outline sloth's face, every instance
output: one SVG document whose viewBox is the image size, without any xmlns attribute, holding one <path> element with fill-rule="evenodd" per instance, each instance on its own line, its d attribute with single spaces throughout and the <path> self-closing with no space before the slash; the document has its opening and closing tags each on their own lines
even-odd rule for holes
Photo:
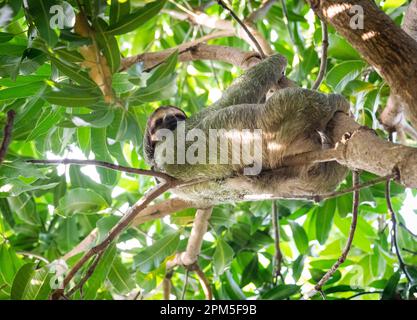
<svg viewBox="0 0 417 320">
<path fill-rule="evenodd" d="M 150 137 L 152 142 L 157 141 L 156 136 L 157 131 L 162 129 L 175 130 L 179 121 L 185 121 L 187 117 L 184 112 L 180 109 L 176 107 L 172 106 L 162 106 L 157 109 L 152 115 L 149 120 L 148 125 Z"/>
</svg>

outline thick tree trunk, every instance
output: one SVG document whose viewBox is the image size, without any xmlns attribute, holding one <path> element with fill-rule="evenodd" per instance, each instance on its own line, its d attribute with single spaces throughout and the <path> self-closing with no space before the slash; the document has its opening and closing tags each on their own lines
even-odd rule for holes
<svg viewBox="0 0 417 320">
<path fill-rule="evenodd" d="M 390 86 L 394 94 L 398 94 L 407 104 L 407 113 L 414 126 L 417 126 L 417 91 L 415 87 L 417 82 L 417 43 L 404 31 L 391 20 L 384 12 L 379 9 L 373 1 L 367 0 L 309 0 L 312 8 L 319 16 L 327 21 L 345 38 L 352 44 L 364 58 L 367 62 L 376 68 L 376 69 L 387 82 Z M 363 19 L 363 29 L 358 29 L 352 28 L 355 21 L 356 8 L 361 8 L 364 14 Z"/>
</svg>

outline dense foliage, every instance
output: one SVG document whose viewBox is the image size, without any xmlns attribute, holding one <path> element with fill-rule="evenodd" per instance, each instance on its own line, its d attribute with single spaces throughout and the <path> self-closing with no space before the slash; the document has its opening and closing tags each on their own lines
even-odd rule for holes
<svg viewBox="0 0 417 320">
<path fill-rule="evenodd" d="M 161 104 L 179 105 L 190 115 L 213 102 L 242 70 L 218 61 L 178 62 L 178 52 L 174 52 L 161 65 L 148 72 L 140 63 L 120 72 L 121 58 L 171 48 L 205 35 L 212 30 L 174 18 L 167 10 L 194 10 L 206 1 L 97 0 L 84 2 L 85 14 L 91 18 L 94 37 L 89 37 L 85 28 L 73 29 L 79 7 L 76 0 L 2 0 L 0 9 L 8 8 L 9 16 L 0 17 L 0 107 L 2 128 L 9 109 L 16 111 L 12 142 L 5 160 L 0 167 L 0 299 L 47 299 L 61 264 L 51 264 L 73 248 L 97 226 L 101 239 L 120 218 L 155 183 L 154 179 L 91 166 L 42 166 L 26 163 L 25 159 L 96 159 L 132 167 L 146 168 L 142 155 L 142 136 L 148 115 Z M 278 201 L 280 244 L 283 256 L 282 280 L 273 277 L 275 249 L 271 219 L 271 201 L 238 203 L 218 206 L 214 210 L 199 260 L 201 267 L 212 286 L 216 299 L 298 299 L 319 280 L 338 258 L 347 238 L 351 220 L 352 198 L 350 194 L 315 204 L 304 201 Z M 392 201 L 399 222 L 398 243 L 411 280 L 406 278 L 393 249 L 391 218 L 387 211 L 383 183 L 361 191 L 358 227 L 348 259 L 323 288 L 328 300 L 356 297 L 362 299 L 406 299 L 415 297 L 417 278 L 417 240 L 403 225 L 416 231 L 415 192 L 392 184 Z M 93 274 L 73 298 L 94 299 L 142 298 L 159 300 L 162 296 L 161 284 L 165 274 L 165 261 L 185 248 L 195 210 L 191 209 L 126 230 L 107 251 Z M 284 17 L 281 3 L 277 1 L 264 18 L 255 25 L 275 50 L 288 58 L 287 77 L 310 89 L 320 69 L 321 24 L 304 1 L 286 0 L 288 16 Z M 358 122 L 373 128 L 383 137 L 378 116 L 389 94 L 389 87 L 346 41 L 330 28 L 328 71 L 320 91 L 342 93 L 349 99 Z M 381 8 L 400 24 L 407 4 L 405 0 L 381 1 Z M 230 1 L 237 16 L 246 17 L 260 6 L 260 0 Z M 187 271 L 178 267 L 172 278 L 172 294 L 181 299 Z M 185 299 L 201 299 L 205 296 L 196 277 L 190 272 Z M 212 39 L 209 43 L 250 50 L 247 42 L 235 37 Z M 231 16 L 215 3 L 204 10 L 208 15 L 232 21 Z M 65 16 L 52 17 L 57 13 L 49 10 L 52 5 L 59 5 Z M 373 176 L 363 171 L 361 181 L 371 180 Z M 71 267 L 81 256 L 77 255 L 66 262 Z M 340 188 L 351 187 L 350 175 Z M 55 19 L 56 28 L 50 29 L 51 19 Z"/>
</svg>

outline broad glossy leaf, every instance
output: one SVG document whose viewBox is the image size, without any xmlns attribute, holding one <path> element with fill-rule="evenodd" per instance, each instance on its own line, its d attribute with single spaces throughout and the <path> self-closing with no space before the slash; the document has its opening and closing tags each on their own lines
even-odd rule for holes
<svg viewBox="0 0 417 320">
<path fill-rule="evenodd" d="M 214 270 L 217 275 L 222 275 L 230 265 L 233 259 L 234 253 L 233 249 L 230 246 L 227 242 L 222 239 L 218 239 L 216 246 L 216 249 L 213 256 L 213 264 Z"/>
<path fill-rule="evenodd" d="M 102 94 L 97 90 L 92 89 L 66 85 L 64 86 L 51 87 L 47 88 L 42 96 L 46 101 L 52 104 L 68 107 L 82 107 L 91 106 L 101 101 L 102 99 Z"/>
<path fill-rule="evenodd" d="M 12 99 L 27 98 L 35 95 L 47 86 L 44 82 L 34 82 L 28 84 L 19 86 L 6 88 L 1 90 L 0 101 L 8 100 Z"/>
<path fill-rule="evenodd" d="M 15 212 L 19 218 L 28 224 L 34 226 L 39 226 L 41 223 L 39 216 L 37 212 L 37 208 L 34 200 L 28 193 L 24 193 L 20 195 L 15 197 L 8 197 L 9 204 L 13 212 Z"/>
<path fill-rule="evenodd" d="M 345 61 L 335 66 L 331 69 L 327 75 L 326 80 L 327 84 L 328 84 L 337 92 L 342 92 L 343 90 L 349 82 L 357 78 L 362 70 L 365 66 L 365 62 L 358 60 L 354 60 L 352 61 Z"/>
<path fill-rule="evenodd" d="M 400 271 L 397 271 L 391 276 L 384 289 L 382 295 L 381 300 L 394 300 L 396 295 L 396 291 L 398 284 L 400 280 L 401 275 Z"/>
<path fill-rule="evenodd" d="M 146 247 L 139 253 L 134 257 L 134 267 L 144 273 L 151 271 L 159 267 L 164 260 L 170 255 L 174 254 L 179 244 L 179 233 L 174 233 L 157 241 L 150 246 Z"/>
<path fill-rule="evenodd" d="M 16 300 L 23 300 L 26 294 L 26 291 L 30 284 L 33 275 L 35 271 L 35 269 L 34 271 L 36 265 L 33 263 L 29 263 L 24 265 L 18 270 L 18 271 L 15 277 L 14 278 L 12 287 L 11 292 L 11 299 Z"/>
<path fill-rule="evenodd" d="M 104 198 L 100 195 L 94 191 L 87 189 L 78 188 L 70 190 L 59 202 L 59 205 L 56 209 L 58 214 L 63 216 L 68 217 L 75 214 L 95 214 L 99 211 L 107 207 L 108 205 Z"/>
<path fill-rule="evenodd" d="M 133 106 L 138 106 L 146 102 L 150 102 L 162 100 L 170 98 L 174 95 L 177 89 L 175 81 L 176 77 L 175 73 L 171 75 L 157 81 L 144 88 L 140 88 L 129 97 L 129 104 Z"/>
<path fill-rule="evenodd" d="M 109 126 L 112 122 L 114 118 L 114 111 L 110 109 L 111 110 L 104 110 L 94 111 L 89 114 L 78 114 L 72 115 L 72 122 L 77 126 L 87 126 L 97 128 L 103 128 Z"/>
<path fill-rule="evenodd" d="M 130 0 L 123 1 L 117 0 L 111 0 L 110 14 L 109 15 L 110 25 L 115 25 L 120 22 L 122 18 L 123 18 L 130 13 Z"/>
<path fill-rule="evenodd" d="M 322 207 L 318 207 L 316 221 L 316 236 L 319 243 L 323 245 L 326 241 L 329 235 L 333 222 L 333 218 L 335 213 L 336 207 L 336 199 L 328 199 Z"/>
<path fill-rule="evenodd" d="M 91 128 L 91 146 L 92 150 L 95 154 L 97 159 L 104 161 L 110 162 L 112 163 L 113 161 L 107 147 L 107 137 L 105 128 Z M 108 169 L 104 168 L 96 168 L 99 173 L 101 182 L 107 185 L 115 185 L 117 182 L 118 173 L 113 170 Z"/>
<path fill-rule="evenodd" d="M 149 3 L 142 8 L 136 9 L 136 10 L 120 19 L 118 23 L 111 25 L 107 31 L 107 33 L 114 35 L 118 35 L 127 33 L 134 30 L 139 27 L 152 18 L 158 14 L 165 4 L 166 0 L 158 0 L 153 2 Z"/>
<path fill-rule="evenodd" d="M 18 300 L 47 300 L 51 290 L 50 285 L 50 281 L 51 275 L 46 268 L 35 270 L 36 264 L 30 263 L 22 266 L 19 270 L 14 279 L 11 292 L 11 299 Z"/>
<path fill-rule="evenodd" d="M 50 23 L 52 16 L 50 12 L 50 7 L 59 3 L 53 0 L 27 0 L 28 7 L 28 11 L 40 35 L 49 45 L 49 46 L 54 47 L 58 40 L 58 37 L 55 31 L 50 27 Z"/>
<path fill-rule="evenodd" d="M 253 258 L 248 264 L 245 268 L 242 273 L 242 277 L 241 281 L 240 286 L 243 287 L 250 283 L 258 278 L 259 263 L 257 254 L 255 254 Z"/>
<path fill-rule="evenodd" d="M 277 285 L 275 288 L 262 294 L 262 299 L 271 300 L 281 300 L 289 298 L 294 295 L 298 293 L 300 293 L 300 287 L 296 285 Z"/>
<path fill-rule="evenodd" d="M 7 42 L 13 38 L 14 36 L 14 34 L 5 32 L 0 32 L 0 43 Z"/>
<path fill-rule="evenodd" d="M 106 33 L 106 30 L 108 27 L 105 21 L 99 18 L 95 20 L 94 27 L 96 31 L 96 39 L 101 50 L 106 58 L 108 65 L 113 73 L 116 73 L 120 67 L 121 57 L 117 40 L 113 35 Z"/>
<path fill-rule="evenodd" d="M 125 294 L 130 292 L 135 286 L 132 276 L 129 271 L 125 266 L 120 259 L 115 259 L 108 275 L 109 280 L 119 294 Z"/>
<path fill-rule="evenodd" d="M 117 253 L 116 245 L 111 245 L 106 251 L 101 259 L 98 264 L 92 276 L 88 280 L 83 290 L 83 299 L 90 300 L 95 299 L 97 295 L 99 289 L 107 277 Z"/>
<path fill-rule="evenodd" d="M 87 72 L 83 71 L 80 67 L 74 64 L 67 62 L 59 61 L 61 60 L 51 57 L 51 60 L 53 63 L 59 70 L 61 72 L 72 80 L 76 82 L 81 85 L 93 87 L 96 84 L 89 77 Z"/>
<path fill-rule="evenodd" d="M 309 244 L 308 237 L 303 227 L 298 224 L 299 223 L 294 222 L 290 222 L 290 224 L 294 238 L 295 243 L 300 254 L 305 254 L 309 248 Z"/>
<path fill-rule="evenodd" d="M 178 50 L 176 50 L 168 56 L 163 62 L 163 63 L 156 68 L 153 72 L 151 77 L 146 81 L 148 85 L 152 84 L 157 81 L 167 77 L 173 74 L 178 60 L 178 54 L 179 54 Z"/>
</svg>

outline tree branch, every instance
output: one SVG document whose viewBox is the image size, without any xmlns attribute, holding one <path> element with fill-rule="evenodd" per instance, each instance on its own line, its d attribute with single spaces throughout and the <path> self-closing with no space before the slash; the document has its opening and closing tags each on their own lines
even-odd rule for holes
<svg viewBox="0 0 417 320">
<path fill-rule="evenodd" d="M 407 134 L 415 140 L 417 140 L 417 133 L 415 129 L 409 125 L 407 121 L 404 117 L 404 103 L 400 97 L 392 93 L 389 97 L 385 108 L 381 115 L 381 121 L 385 128 L 389 131 L 400 131 L 402 128 L 406 134 Z M 405 14 L 402 29 L 416 41 L 417 41 L 417 0 L 413 0 L 409 6 Z"/>
<path fill-rule="evenodd" d="M 232 21 L 225 20 L 210 16 L 202 12 L 190 12 L 188 9 L 187 12 L 180 12 L 172 10 L 164 10 L 163 12 L 168 14 L 175 19 L 182 20 L 186 20 L 194 24 L 209 28 L 227 32 L 229 32 L 229 36 L 237 36 L 246 42 L 255 50 L 259 52 L 258 48 L 260 47 L 262 51 L 269 55 L 273 54 L 274 52 L 269 43 L 257 29 L 252 24 L 254 20 L 247 18 L 244 24 L 247 31 L 242 28 L 236 30 L 232 22 Z M 255 45 L 254 38 L 259 46 Z"/>
<path fill-rule="evenodd" d="M 317 78 L 315 82 L 312 87 L 312 90 L 317 90 L 322 82 L 326 74 L 327 68 L 328 46 L 329 46 L 328 35 L 327 23 L 321 20 L 322 34 L 322 53 L 320 67 L 319 73 Z"/>
<path fill-rule="evenodd" d="M 126 70 L 133 65 L 140 62 L 144 63 L 144 69 L 151 69 L 156 65 L 160 63 L 176 50 L 179 50 L 179 60 L 183 62 L 199 60 L 216 60 L 229 63 L 245 70 L 256 64 L 260 61 L 260 56 L 255 52 L 251 52 L 243 51 L 239 49 L 225 46 L 210 45 L 202 44 L 209 38 L 213 36 L 217 37 L 224 36 L 228 36 L 229 32 L 220 31 L 208 35 L 199 39 L 189 42 L 175 48 L 164 50 L 164 51 L 140 54 L 136 56 L 126 58 L 122 60 L 121 71 Z"/>
<path fill-rule="evenodd" d="M 209 220 L 211 216 L 213 208 L 211 207 L 206 209 L 198 209 L 194 221 L 190 236 L 188 240 L 186 251 L 181 253 L 176 254 L 173 260 L 167 261 L 166 267 L 168 271 L 165 278 L 167 282 L 164 285 L 164 296 L 169 297 L 169 292 L 171 285 L 172 270 L 178 266 L 183 266 L 189 271 L 195 271 L 197 274 L 204 290 L 207 300 L 211 300 L 212 296 L 211 289 L 208 281 L 198 264 L 198 257 L 200 253 L 204 235 L 207 231 Z M 184 288 L 187 287 L 185 283 Z"/>
<path fill-rule="evenodd" d="M 12 139 L 12 134 L 14 119 L 16 114 L 14 110 L 9 110 L 7 113 L 6 125 L 5 125 L 3 133 L 3 140 L 0 149 L 0 166 L 4 160 L 6 156 L 9 145 Z"/>
<path fill-rule="evenodd" d="M 64 279 L 61 287 L 55 290 L 52 294 L 52 299 L 59 299 L 64 296 L 64 291 L 66 287 L 77 273 L 83 266 L 88 261 L 94 256 L 99 255 L 102 251 L 106 250 L 113 241 L 134 219 L 142 210 L 146 208 L 148 204 L 171 188 L 181 184 L 177 181 L 172 181 L 157 185 L 154 189 L 149 192 L 139 201 L 133 206 L 130 209 L 127 213 L 110 231 L 104 240 L 99 244 L 88 250 L 69 272 Z"/>
<path fill-rule="evenodd" d="M 242 28 L 245 32 L 256 48 L 259 54 L 261 55 L 261 56 L 263 60 L 266 56 L 263 50 L 258 41 L 246 25 L 236 14 L 231 8 L 229 8 L 223 0 L 217 0 L 218 4 L 226 10 L 229 11 L 230 14 L 233 18 Z"/>
<path fill-rule="evenodd" d="M 382 11 L 377 6 L 373 1 L 365 0 L 309 0 L 312 9 L 323 19 L 331 24 L 341 35 L 345 37 L 358 52 L 363 56 L 365 60 L 375 68 L 387 82 L 390 86 L 393 93 L 399 95 L 406 104 L 407 114 L 414 127 L 417 127 L 417 90 L 415 90 L 415 83 L 417 83 L 417 42 L 412 39 L 406 32 L 399 27 Z M 364 25 L 354 29 L 351 27 L 356 8 L 362 8 L 364 15 Z"/>
<path fill-rule="evenodd" d="M 110 169 L 123 172 L 154 177 L 160 178 L 166 181 L 171 181 L 176 179 L 161 172 L 136 168 L 128 167 L 114 164 L 103 161 L 95 160 L 85 160 L 69 159 L 47 160 L 42 160 L 31 159 L 25 161 L 32 164 L 49 165 L 57 165 L 61 164 L 68 165 L 68 164 L 73 165 L 78 165 L 82 166 L 87 165 L 91 165 Z"/>
<path fill-rule="evenodd" d="M 256 10 L 251 13 L 246 20 L 252 22 L 254 22 L 262 19 L 266 16 L 268 12 L 272 7 L 276 1 L 277 0 L 264 0 L 260 7 Z"/>
</svg>

